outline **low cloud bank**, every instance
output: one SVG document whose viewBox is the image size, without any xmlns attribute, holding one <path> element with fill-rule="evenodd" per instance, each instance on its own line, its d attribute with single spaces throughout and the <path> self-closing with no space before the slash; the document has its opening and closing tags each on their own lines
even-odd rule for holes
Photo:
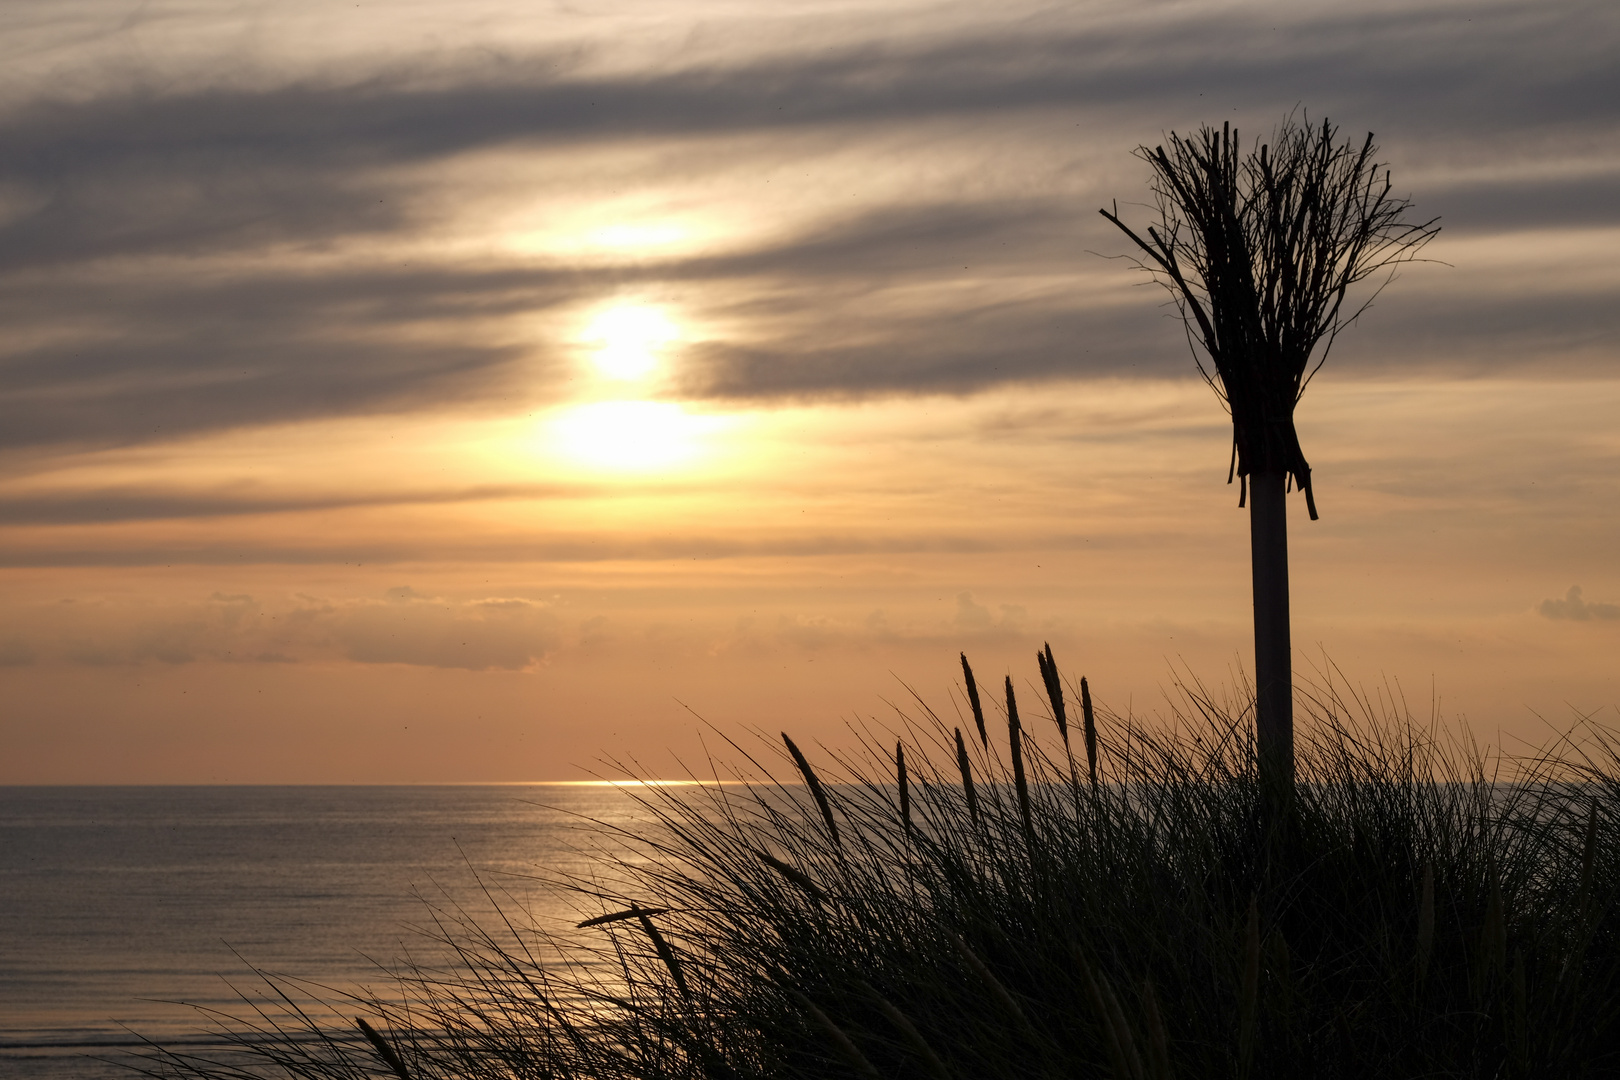
<svg viewBox="0 0 1620 1080">
<path fill-rule="evenodd" d="M 1581 586 L 1571 585 L 1563 599 L 1544 599 L 1539 606 L 1540 615 L 1550 619 L 1583 621 L 1596 620 L 1620 620 L 1620 604 L 1583 600 Z"/>
<path fill-rule="evenodd" d="M 542 601 L 506 597 L 454 600 L 422 595 L 407 587 L 398 587 L 381 597 L 335 600 L 300 594 L 266 603 L 248 594 L 216 593 L 201 602 L 147 602 L 101 599 L 66 600 L 13 613 L 19 633 L 0 643 L 0 666 L 56 662 L 98 667 L 133 664 L 357 662 L 482 670 L 523 670 L 541 663 L 559 642 L 557 618 Z"/>
</svg>

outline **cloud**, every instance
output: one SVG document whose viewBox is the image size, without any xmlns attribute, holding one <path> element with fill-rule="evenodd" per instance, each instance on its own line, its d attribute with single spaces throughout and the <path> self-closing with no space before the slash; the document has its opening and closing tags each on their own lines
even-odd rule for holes
<svg viewBox="0 0 1620 1080">
<path fill-rule="evenodd" d="M 0 643 L 0 666 L 53 662 L 92 666 L 206 663 L 329 663 L 335 661 L 481 670 L 523 670 L 541 662 L 560 640 L 556 616 L 541 602 L 517 597 L 454 599 L 424 595 L 408 586 L 396 586 L 377 598 L 326 599 L 304 596 L 260 599 L 248 594 L 216 594 L 201 602 L 145 601 L 108 597 L 9 610 L 8 621 L 28 627 L 27 636 Z"/>
<path fill-rule="evenodd" d="M 1620 226 L 1620 167 L 1613 164 L 1594 174 L 1571 176 L 1537 173 L 1526 176 L 1478 179 L 1460 178 L 1425 186 L 1422 205 L 1444 209 L 1444 229 L 1451 234 L 1550 228 L 1587 228 Z"/>
<path fill-rule="evenodd" d="M 975 635 L 1012 633 L 1020 630 L 1027 616 L 1027 610 L 1021 605 L 1001 604 L 994 614 L 989 607 L 977 602 L 971 592 L 964 591 L 957 594 L 953 625 L 959 631 Z"/>
<path fill-rule="evenodd" d="M 1401 111 L 1423 134 L 1449 133 L 1488 114 L 1504 130 L 1553 122 L 1572 127 L 1613 117 L 1620 78 L 1609 61 L 1616 27 L 1611 7 L 1590 0 L 1548 8 L 1517 4 L 1470 5 L 1467 19 L 1446 2 L 1381 11 L 1301 10 L 1271 3 L 1200 13 L 1079 13 L 1031 27 L 1000 20 L 965 21 L 939 31 L 885 35 L 878 25 L 855 26 L 845 43 L 806 49 L 781 39 L 609 73 L 582 65 L 577 46 L 508 55 L 493 65 L 488 51 L 470 51 L 463 67 L 406 56 L 346 66 L 348 77 L 299 75 L 291 84 L 245 87 L 230 77 L 175 79 L 177 92 L 105 80 L 100 94 L 79 100 L 14 100 L 5 128 L 22 175 L 122 178 L 144 164 L 201 176 L 262 174 L 259 194 L 310 181 L 374 176 L 377 167 L 432 161 L 483 147 L 524 143 L 771 131 L 787 127 L 903 123 L 1036 108 L 1124 106 L 1133 114 L 1193 104 L 1198 95 L 1291 103 L 1307 90 Z M 159 188 L 169 206 L 186 206 L 166 183 Z M 354 222 L 347 214 L 321 226 Z M 180 195 L 210 190 L 201 182 Z M 1408 94 L 1425 93 L 1418 110 Z"/>
<path fill-rule="evenodd" d="M 598 490 L 586 484 L 513 484 L 471 486 L 462 488 L 405 490 L 392 492 L 352 491 L 321 495 L 258 491 L 240 485 L 204 490 L 164 490 L 159 488 L 113 487 L 32 495 L 0 496 L 0 525 L 77 524 L 247 516 L 377 506 L 438 505 L 491 500 L 517 500 L 583 496 Z"/>
<path fill-rule="evenodd" d="M 407 586 L 388 590 L 384 604 L 359 604 L 348 607 L 339 617 L 332 634 L 349 659 L 364 663 L 394 663 L 420 666 L 477 670 L 522 670 L 540 661 L 561 639 L 556 619 L 540 605 L 524 600 L 488 600 L 457 604 L 422 596 Z"/>
<path fill-rule="evenodd" d="M 526 354 L 512 345 L 434 335 L 418 323 L 437 309 L 468 305 L 467 293 L 482 291 L 475 305 L 487 316 L 505 287 L 521 290 L 525 312 L 545 308 L 545 290 L 532 274 L 515 283 L 477 274 L 429 276 L 401 274 L 315 273 L 295 282 L 282 270 L 224 282 L 208 271 L 173 271 L 162 277 L 47 288 L 36 282 L 0 283 L 0 304 L 21 342 L 0 356 L 6 386 L 0 397 L 0 447 L 83 441 L 114 444 L 169 439 L 201 431 L 302 419 L 414 409 L 428 405 L 481 400 L 501 389 L 501 367 Z M 464 332 L 473 316 L 464 309 L 460 319 L 441 316 Z"/>
<path fill-rule="evenodd" d="M 809 616 L 797 612 L 791 615 L 784 614 L 779 617 L 776 636 L 779 641 L 805 651 L 816 651 L 843 644 L 847 641 L 853 628 L 842 625 L 835 620 L 820 616 Z"/>
<path fill-rule="evenodd" d="M 1563 599 L 1544 599 L 1539 606 L 1540 614 L 1548 619 L 1585 621 L 1592 620 L 1620 620 L 1620 604 L 1583 600 L 1581 586 L 1571 586 Z"/>
<path fill-rule="evenodd" d="M 691 36 L 693 55 L 614 65 L 608 38 L 528 51 L 477 40 L 447 62 L 402 52 L 284 77 L 189 69 L 119 77 L 87 69 L 68 95 L 22 79 L 0 101 L 0 400 L 0 447 L 150 442 L 195 432 L 333 416 L 555 400 L 567 394 L 571 366 L 554 328 L 571 309 L 629 287 L 677 294 L 699 321 L 745 330 L 690 343 L 677 390 L 692 397 L 754 400 L 976 391 L 996 384 L 1099 375 L 1186 374 L 1191 369 L 1175 328 L 1154 317 L 1161 296 L 1084 253 L 1122 251 L 1094 208 L 1145 197 L 1130 147 L 1167 129 L 1237 116 L 1255 136 L 1299 103 L 1380 134 L 1401 186 L 1416 171 L 1418 208 L 1443 215 L 1449 236 L 1556 227 L 1573 233 L 1620 222 L 1620 71 L 1612 62 L 1620 31 L 1612 4 L 1576 2 L 1348 10 L 1243 4 L 1189 15 L 1181 6 L 1039 12 L 1024 20 L 955 16 L 927 32 L 879 10 L 824 24 L 816 48 L 793 45 L 794 28 Z M 625 188 L 701 205 L 720 179 L 806 171 L 837 155 L 916 182 L 854 200 L 737 185 L 755 229 L 718 250 L 585 259 L 516 257 L 458 232 L 523 176 L 511 162 L 531 162 L 535 203 L 557 215 Z M 1369 320 L 1369 365 L 1468 364 L 1481 369 L 1604 363 L 1617 336 L 1613 287 L 1602 282 L 1553 304 L 1504 270 L 1489 291 L 1433 286 L 1418 305 L 1393 292 Z M 640 173 L 607 162 L 626 147 L 644 149 L 658 165 Z M 524 319 L 553 328 L 526 339 L 513 328 Z M 468 164 L 497 153 L 511 159 L 479 171 Z M 830 189 L 851 177 L 816 173 Z"/>
<path fill-rule="evenodd" d="M 613 560 L 714 560 L 743 557 L 810 557 L 857 554 L 974 553 L 1021 550 L 1071 550 L 1095 544 L 1093 537 L 1067 532 L 1045 532 L 1009 538 L 968 531 L 946 533 L 918 531 L 870 535 L 855 533 L 759 537 L 706 533 L 683 534 L 615 535 L 561 531 L 521 539 L 469 537 L 460 542 L 440 536 L 369 538 L 337 543 L 320 536 L 288 542 L 246 540 L 147 545 L 136 542 L 111 547 L 92 544 L 72 546 L 53 541 L 0 544 L 0 567 L 86 566 L 384 564 L 410 562 L 597 562 Z"/>
</svg>

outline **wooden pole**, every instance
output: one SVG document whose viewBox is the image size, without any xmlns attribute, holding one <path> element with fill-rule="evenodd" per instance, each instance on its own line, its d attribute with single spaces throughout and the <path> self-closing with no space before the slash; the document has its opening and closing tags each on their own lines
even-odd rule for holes
<svg viewBox="0 0 1620 1080">
<path fill-rule="evenodd" d="M 1281 791 L 1291 791 L 1294 778 L 1292 695 L 1285 473 L 1278 471 L 1251 474 L 1249 478 L 1255 648 L 1257 750 L 1262 783 Z"/>
</svg>

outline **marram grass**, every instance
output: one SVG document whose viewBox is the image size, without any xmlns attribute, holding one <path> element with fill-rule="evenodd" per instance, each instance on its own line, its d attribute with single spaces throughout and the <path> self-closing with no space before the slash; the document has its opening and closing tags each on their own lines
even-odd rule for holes
<svg viewBox="0 0 1620 1080">
<path fill-rule="evenodd" d="M 1011 679 L 999 715 L 986 716 L 964 659 L 973 725 L 967 732 L 922 706 L 848 755 L 766 738 L 752 753 L 733 743 L 741 786 L 653 789 L 643 797 L 652 825 L 617 837 L 625 855 L 602 874 L 619 884 L 564 882 L 591 914 L 583 943 L 552 939 L 543 955 L 529 930 L 440 917 L 449 964 L 398 970 L 396 1000 L 350 1000 L 353 1030 L 323 1031 L 295 1011 L 226 1024 L 236 1048 L 199 1057 L 156 1047 L 141 1068 L 173 1077 L 409 1078 L 933 1078 L 1557 1077 L 1620 1076 L 1620 745 L 1589 721 L 1538 756 L 1505 758 L 1351 694 L 1326 689 L 1301 694 L 1296 791 L 1281 808 L 1258 788 L 1249 719 L 1191 685 L 1172 714 L 1147 724 L 1083 703 L 1084 772 L 1068 747 L 1064 681 L 1043 653 L 1041 690 L 1026 690 L 1022 722 Z"/>
</svg>

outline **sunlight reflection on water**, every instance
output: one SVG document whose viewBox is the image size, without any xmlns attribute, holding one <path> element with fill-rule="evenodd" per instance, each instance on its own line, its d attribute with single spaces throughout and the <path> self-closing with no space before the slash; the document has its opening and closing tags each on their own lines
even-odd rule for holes
<svg viewBox="0 0 1620 1080">
<path fill-rule="evenodd" d="M 606 844 L 601 826 L 627 826 L 637 819 L 636 804 L 624 787 L 597 784 L 422 787 L 244 787 L 0 788 L 0 909 L 7 913 L 0 985 L 0 1078 L 102 1075 L 80 1056 L 99 1044 L 129 1044 L 133 1032 L 166 1041 L 203 1032 L 206 1018 L 178 1002 L 239 1014 L 264 994 L 249 966 L 299 978 L 336 992 L 370 990 L 391 998 L 385 969 L 407 954 L 420 961 L 435 954 L 430 932 L 433 910 L 493 925 L 496 904 L 516 922 L 563 933 L 584 915 L 544 879 L 566 876 L 613 886 L 593 854 Z"/>
</svg>

